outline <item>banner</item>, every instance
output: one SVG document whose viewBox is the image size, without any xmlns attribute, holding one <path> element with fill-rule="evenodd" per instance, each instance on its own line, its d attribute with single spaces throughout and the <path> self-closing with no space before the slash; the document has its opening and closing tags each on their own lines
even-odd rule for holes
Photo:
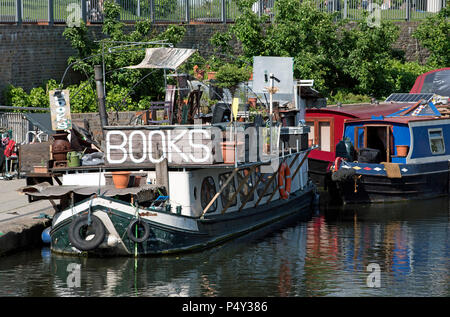
<svg viewBox="0 0 450 317">
<path fill-rule="evenodd" d="M 70 110 L 69 95 L 69 90 L 52 90 L 49 92 L 50 98 L 50 107 L 51 113 L 52 129 L 56 131 L 57 130 L 66 130 L 72 128 L 72 123 Z"/>
</svg>

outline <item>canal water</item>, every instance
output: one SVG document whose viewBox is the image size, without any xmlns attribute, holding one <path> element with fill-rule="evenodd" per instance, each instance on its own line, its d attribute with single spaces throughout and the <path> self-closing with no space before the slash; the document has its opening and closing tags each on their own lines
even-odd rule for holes
<svg viewBox="0 0 450 317">
<path fill-rule="evenodd" d="M 196 253 L 153 258 L 78 258 L 52 254 L 47 247 L 22 252 L 0 258 L 0 296 L 79 296 L 83 297 L 94 296 L 104 297 L 115 296 L 180 296 L 269 297 L 353 296 L 450 296 L 450 259 L 449 248 L 450 228 L 449 199 L 379 205 L 358 205 L 333 209 L 322 207 L 310 217 L 289 225 L 253 233 L 211 249 Z"/>
</svg>

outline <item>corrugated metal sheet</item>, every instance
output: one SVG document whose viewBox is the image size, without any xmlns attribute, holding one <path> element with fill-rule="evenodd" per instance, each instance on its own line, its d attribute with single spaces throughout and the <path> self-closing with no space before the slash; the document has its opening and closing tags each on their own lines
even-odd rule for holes
<svg viewBox="0 0 450 317">
<path fill-rule="evenodd" d="M 131 66 L 125 67 L 131 69 L 170 69 L 175 70 L 191 56 L 197 50 L 193 49 L 167 48 L 146 48 L 146 55 L 143 61 L 139 65 Z"/>
</svg>

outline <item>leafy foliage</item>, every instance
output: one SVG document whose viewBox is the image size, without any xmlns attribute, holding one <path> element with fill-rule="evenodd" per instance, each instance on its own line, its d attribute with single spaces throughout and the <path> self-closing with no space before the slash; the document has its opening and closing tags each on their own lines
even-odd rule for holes
<svg viewBox="0 0 450 317">
<path fill-rule="evenodd" d="M 395 91 L 409 91 L 416 77 L 429 67 L 422 66 L 415 62 L 403 63 L 401 54 L 391 47 L 398 37 L 398 27 L 387 21 L 382 21 L 379 27 L 370 27 L 364 19 L 359 22 L 350 24 L 345 20 L 338 20 L 337 15 L 318 10 L 315 5 L 308 1 L 286 0 L 276 0 L 274 9 L 275 13 L 272 23 L 266 24 L 269 18 L 266 14 L 260 17 L 252 11 L 253 0 L 238 0 L 239 9 L 242 13 L 227 35 L 222 33 L 218 38 L 223 40 L 213 43 L 223 51 L 232 36 L 242 45 L 242 58 L 251 64 L 253 56 L 290 56 L 294 58 L 294 77 L 300 79 L 314 79 L 316 88 L 332 99 L 345 98 L 370 100 L 370 96 L 379 98 L 384 97 Z"/>
<path fill-rule="evenodd" d="M 426 21 L 419 26 L 413 36 L 418 39 L 421 45 L 429 50 L 431 54 L 427 62 L 431 66 L 435 68 L 446 67 L 450 66 L 450 1 L 447 0 L 446 7 L 441 10 L 438 14 L 427 17 Z"/>
<path fill-rule="evenodd" d="M 248 67 L 240 67 L 235 64 L 227 63 L 220 67 L 216 75 L 217 86 L 221 88 L 228 88 L 233 96 L 237 87 L 240 83 L 248 80 L 250 76 L 251 72 Z"/>
<path fill-rule="evenodd" d="M 127 46 L 120 42 L 143 42 L 160 43 L 164 42 L 174 44 L 178 43 L 184 36 L 186 28 L 176 25 L 168 26 L 165 31 L 157 35 L 153 32 L 151 20 L 143 20 L 136 23 L 133 31 L 125 34 L 125 24 L 120 21 L 121 6 L 111 0 L 106 0 L 104 4 L 104 21 L 102 29 L 105 39 L 99 42 L 94 42 L 88 35 L 87 27 L 83 24 L 79 27 L 67 28 L 63 34 L 77 51 L 77 55 L 70 58 L 68 63 L 76 63 L 72 68 L 85 74 L 86 79 L 93 78 L 94 66 L 105 64 L 107 89 L 106 105 L 109 110 L 132 110 L 141 108 L 143 103 L 139 106 L 140 100 L 159 99 L 164 95 L 164 85 L 163 70 L 130 70 L 123 67 L 140 63 L 145 55 L 145 47 L 161 46 L 157 44 L 148 44 Z"/>
</svg>

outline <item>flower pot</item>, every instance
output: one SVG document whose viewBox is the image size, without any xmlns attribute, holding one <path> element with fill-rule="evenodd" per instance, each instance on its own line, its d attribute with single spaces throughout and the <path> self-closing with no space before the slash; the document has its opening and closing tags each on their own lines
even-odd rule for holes
<svg viewBox="0 0 450 317">
<path fill-rule="evenodd" d="M 208 72 L 207 75 L 208 80 L 211 80 L 216 78 L 216 76 L 217 72 Z"/>
<path fill-rule="evenodd" d="M 115 188 L 121 189 L 129 187 L 128 186 L 130 175 L 131 173 L 127 171 L 118 171 L 116 172 L 112 172 L 112 177 Z"/>
<path fill-rule="evenodd" d="M 398 145 L 396 146 L 397 152 L 397 156 L 402 157 L 406 157 L 408 153 L 409 147 L 410 146 L 404 145 Z"/>
<path fill-rule="evenodd" d="M 48 168 L 45 166 L 33 166 L 33 169 L 34 173 L 46 173 L 48 172 Z"/>
<path fill-rule="evenodd" d="M 235 162 L 235 153 L 236 147 L 238 147 L 242 146 L 242 142 L 239 142 L 229 141 L 227 142 L 223 142 L 221 143 L 222 147 L 222 152 L 223 160 L 225 164 L 234 164 Z"/>
<path fill-rule="evenodd" d="M 203 114 L 208 114 L 209 112 L 209 107 L 205 106 L 202 106 L 201 110 Z"/>
<path fill-rule="evenodd" d="M 248 98 L 248 103 L 250 107 L 251 108 L 255 109 L 257 105 L 257 98 Z"/>
<path fill-rule="evenodd" d="M 140 187 L 141 182 L 141 178 L 143 177 L 139 176 L 135 176 L 134 179 L 134 187 Z"/>
</svg>

